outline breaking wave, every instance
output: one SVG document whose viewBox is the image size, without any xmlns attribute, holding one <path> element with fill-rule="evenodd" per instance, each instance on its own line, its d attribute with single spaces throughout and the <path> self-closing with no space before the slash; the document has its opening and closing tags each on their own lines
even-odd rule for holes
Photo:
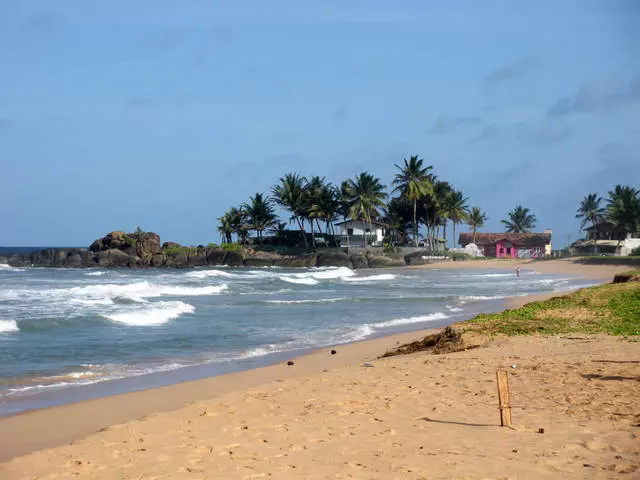
<svg viewBox="0 0 640 480">
<path fill-rule="evenodd" d="M 160 302 L 149 304 L 140 310 L 104 315 L 103 316 L 111 321 L 132 326 L 152 326 L 165 324 L 170 320 L 176 318 L 185 313 L 192 313 L 196 310 L 192 305 L 179 301 L 173 302 Z"/>
<path fill-rule="evenodd" d="M 276 304 L 304 304 L 327 303 L 331 303 L 352 300 L 348 298 L 328 298 L 326 299 L 316 299 L 294 300 L 266 300 L 265 303 Z"/>
<path fill-rule="evenodd" d="M 396 275 L 390 274 L 377 274 L 379 275 L 364 276 L 346 277 L 340 278 L 345 281 L 356 282 L 386 281 L 396 279 Z"/>
<path fill-rule="evenodd" d="M 18 332 L 19 330 L 18 323 L 14 320 L 0 320 L 0 333 L 9 333 Z"/>
<path fill-rule="evenodd" d="M 307 278 L 291 277 L 281 276 L 280 279 L 281 280 L 289 283 L 307 285 L 317 285 L 319 282 L 313 278 Z"/>
</svg>

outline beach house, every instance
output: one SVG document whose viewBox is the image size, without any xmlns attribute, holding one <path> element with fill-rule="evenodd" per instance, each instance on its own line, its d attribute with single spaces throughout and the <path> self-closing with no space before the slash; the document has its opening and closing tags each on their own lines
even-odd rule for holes
<svg viewBox="0 0 640 480">
<path fill-rule="evenodd" d="M 628 233 L 622 228 L 607 220 L 604 220 L 595 225 L 584 229 L 585 233 L 585 239 L 578 240 L 570 245 L 571 254 L 578 255 L 592 254 L 607 255 L 615 255 L 626 256 L 631 254 L 636 248 L 640 248 L 640 239 Z"/>
<path fill-rule="evenodd" d="M 349 219 L 349 220 L 335 224 L 340 230 L 337 236 L 342 246 L 347 246 L 347 236 L 348 234 L 350 246 L 365 246 L 365 236 L 371 246 L 381 246 L 388 226 L 373 219 L 371 223 L 363 219 Z"/>
<path fill-rule="evenodd" d="M 502 258 L 535 258 L 543 256 L 547 256 L 551 254 L 551 242 L 552 230 L 546 230 L 542 233 L 476 233 L 475 243 L 473 233 L 461 233 L 458 242 L 463 248 L 472 243 L 476 244 L 485 257 Z"/>
</svg>

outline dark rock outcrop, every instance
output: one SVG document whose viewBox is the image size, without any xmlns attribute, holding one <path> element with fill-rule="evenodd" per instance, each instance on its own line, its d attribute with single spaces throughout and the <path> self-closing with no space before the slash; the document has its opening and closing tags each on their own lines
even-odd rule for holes
<svg viewBox="0 0 640 480">
<path fill-rule="evenodd" d="M 380 251 L 348 254 L 338 249 L 328 250 L 310 254 L 287 255 L 248 248 L 205 247 L 201 245 L 196 247 L 186 247 L 174 242 L 161 243 L 159 235 L 151 232 L 126 233 L 121 231 L 114 231 L 94 241 L 88 249 L 48 249 L 21 255 L 10 255 L 0 258 L 0 262 L 19 267 L 29 266 L 48 267 L 105 267 L 136 268 L 155 267 L 186 268 L 223 265 L 233 266 L 262 267 L 275 266 L 288 268 L 309 267 L 345 267 L 357 269 L 395 267 L 427 263 L 422 257 L 423 252 L 414 252 L 403 257 L 397 253 L 384 254 Z"/>
<path fill-rule="evenodd" d="M 401 267 L 406 265 L 404 259 L 401 257 L 394 257 L 378 255 L 371 254 L 367 256 L 369 268 L 378 268 L 397 267 Z"/>
<path fill-rule="evenodd" d="M 318 254 L 316 266 L 321 267 L 327 267 L 332 266 L 354 268 L 350 257 L 346 253 L 340 252 L 330 253 L 322 253 Z"/>
<path fill-rule="evenodd" d="M 369 268 L 369 264 L 366 256 L 361 254 L 354 254 L 350 256 L 352 264 L 354 269 L 364 269 Z"/>
</svg>

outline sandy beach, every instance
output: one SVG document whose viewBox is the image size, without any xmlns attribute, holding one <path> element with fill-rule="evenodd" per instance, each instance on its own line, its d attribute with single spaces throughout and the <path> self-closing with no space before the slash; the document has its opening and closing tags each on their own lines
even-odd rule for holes
<svg viewBox="0 0 640 480">
<path fill-rule="evenodd" d="M 424 352 L 378 360 L 387 349 L 426 335 L 420 331 L 340 346 L 334 356 L 327 348 L 293 360 L 294 366 L 281 365 L 34 411 L 0 420 L 0 479 L 97 478 L 109 479 L 214 478 L 234 479 L 285 478 L 323 479 L 536 478 L 635 478 L 640 460 L 640 410 L 636 401 L 640 388 L 640 348 L 637 341 L 605 335 L 498 337 L 483 348 L 441 355 Z M 543 273 L 569 274 L 604 281 L 630 267 L 582 265 L 563 260 L 530 263 L 492 260 L 431 265 L 419 268 L 530 268 Z M 494 372 L 501 367 L 509 369 L 515 429 L 500 428 Z M 506 303 L 511 308 L 539 298 L 519 297 Z"/>
</svg>

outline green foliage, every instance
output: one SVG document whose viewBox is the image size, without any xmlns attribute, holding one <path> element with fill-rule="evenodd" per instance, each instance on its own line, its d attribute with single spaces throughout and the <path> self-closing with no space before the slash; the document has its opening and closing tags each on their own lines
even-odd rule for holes
<svg viewBox="0 0 640 480">
<path fill-rule="evenodd" d="M 218 244 L 214 243 L 208 243 L 207 247 L 210 248 L 218 248 L 219 246 Z"/>
<path fill-rule="evenodd" d="M 185 247 L 179 246 L 172 246 L 165 248 L 162 252 L 167 255 L 172 256 L 176 255 L 185 251 Z"/>
<path fill-rule="evenodd" d="M 515 209 L 508 213 L 509 220 L 500 220 L 505 226 L 507 232 L 514 233 L 530 233 L 535 226 L 537 220 L 535 215 L 529 213 L 530 209 L 517 205 Z"/>
<path fill-rule="evenodd" d="M 581 257 L 579 261 L 580 263 L 598 265 L 619 265 L 640 266 L 640 256 L 589 256 L 585 257 Z"/>
<path fill-rule="evenodd" d="M 631 251 L 631 256 L 636 256 L 640 257 L 640 247 L 638 247 Z"/>
<path fill-rule="evenodd" d="M 566 296 L 528 304 L 518 309 L 510 310 L 495 314 L 481 314 L 474 319 L 460 325 L 471 331 L 482 333 L 513 335 L 536 334 L 597 333 L 608 333 L 614 335 L 640 335 L 640 282 L 628 282 L 587 288 Z"/>
<path fill-rule="evenodd" d="M 236 243 L 232 243 L 226 244 L 226 243 L 222 245 L 221 246 L 222 249 L 228 252 L 232 252 L 241 251 L 243 250 L 243 246 L 240 244 Z"/>
</svg>

